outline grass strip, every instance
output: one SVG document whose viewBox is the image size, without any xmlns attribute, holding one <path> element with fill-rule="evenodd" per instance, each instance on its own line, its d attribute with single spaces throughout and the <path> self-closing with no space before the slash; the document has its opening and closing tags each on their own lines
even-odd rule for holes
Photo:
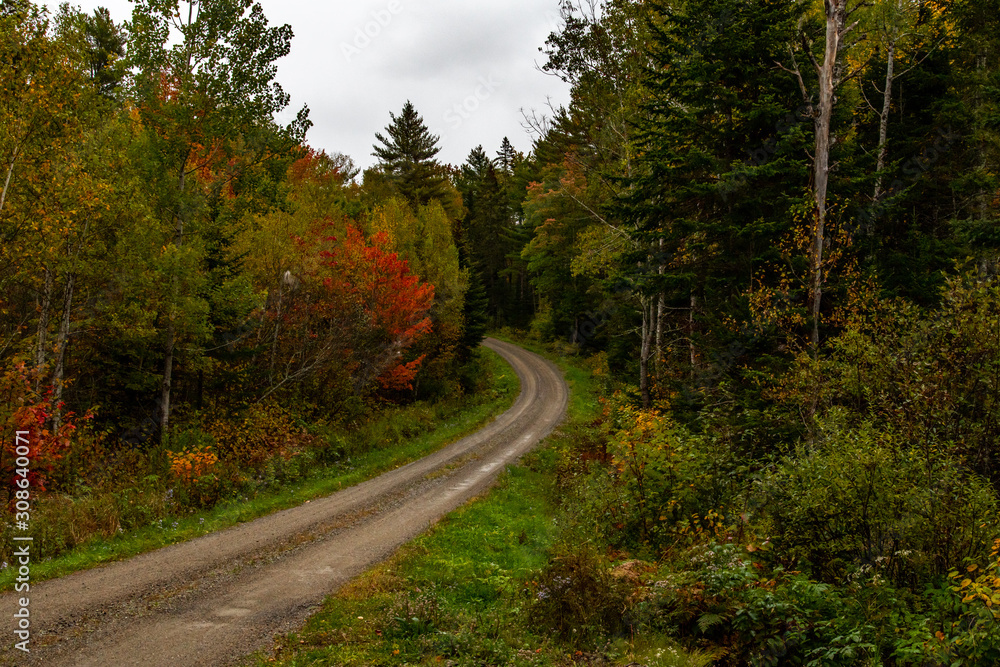
<svg viewBox="0 0 1000 667">
<path fill-rule="evenodd" d="M 502 474 L 490 492 L 449 514 L 428 532 L 400 548 L 392 558 L 368 571 L 325 600 L 323 609 L 308 620 L 302 631 L 284 636 L 274 655 L 257 654 L 254 664 L 290 667 L 330 665 L 350 666 L 467 664 L 550 665 L 565 664 L 559 645 L 531 630 L 529 607 L 533 599 L 528 582 L 548 562 L 562 526 L 555 481 L 560 449 L 595 417 L 600 408 L 591 372 L 576 358 L 562 356 L 517 340 L 505 339 L 550 359 L 563 371 L 571 392 L 567 420 L 540 446 Z"/>
</svg>

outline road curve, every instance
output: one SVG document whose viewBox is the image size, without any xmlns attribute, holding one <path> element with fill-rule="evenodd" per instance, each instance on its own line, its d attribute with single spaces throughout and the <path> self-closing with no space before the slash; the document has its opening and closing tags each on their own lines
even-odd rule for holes
<svg viewBox="0 0 1000 667">
<path fill-rule="evenodd" d="M 13 615 L 19 593 L 0 596 L 0 607 L 10 631 L 5 634 L 0 664 L 61 666 L 70 665 L 167 667 L 234 664 L 255 650 L 271 648 L 274 635 L 299 628 L 329 594 L 374 563 L 379 562 L 449 512 L 486 489 L 500 471 L 547 436 L 564 417 L 569 392 L 557 367 L 533 353 L 491 338 L 483 344 L 497 352 L 516 370 L 522 389 L 513 406 L 481 430 L 426 457 L 329 496 L 240 525 L 113 564 L 31 586 L 31 654 L 13 649 Z"/>
</svg>

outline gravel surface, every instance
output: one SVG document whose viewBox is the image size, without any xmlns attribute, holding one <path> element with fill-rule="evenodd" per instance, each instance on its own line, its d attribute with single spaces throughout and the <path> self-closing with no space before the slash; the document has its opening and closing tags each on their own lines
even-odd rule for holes
<svg viewBox="0 0 1000 667">
<path fill-rule="evenodd" d="M 522 390 L 514 405 L 483 429 L 424 458 L 327 497 L 212 534 L 112 564 L 31 586 L 31 655 L 13 649 L 14 614 L 20 594 L 6 593 L 0 599 L 7 628 L 0 665 L 68 665 L 176 667 L 239 664 L 250 652 L 272 648 L 275 634 L 296 630 L 321 605 L 323 598 L 475 495 L 481 494 L 502 470 L 548 435 L 564 417 L 569 393 L 560 373 L 549 361 L 515 346 L 488 338 L 485 345 L 502 355 L 517 372 Z"/>
</svg>

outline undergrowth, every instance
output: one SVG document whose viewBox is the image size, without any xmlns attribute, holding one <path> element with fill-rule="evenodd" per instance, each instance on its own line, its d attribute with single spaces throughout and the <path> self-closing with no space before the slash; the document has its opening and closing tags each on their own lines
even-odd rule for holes
<svg viewBox="0 0 1000 667">
<path fill-rule="evenodd" d="M 33 500 L 30 532 L 41 560 L 32 563 L 32 579 L 37 580 L 60 576 L 108 561 L 117 560 L 244 522 L 336 491 L 423 456 L 475 430 L 511 405 L 519 390 L 517 376 L 497 354 L 483 348 L 479 391 L 473 394 L 436 402 L 384 407 L 366 421 L 335 427 L 325 423 L 301 423 L 280 406 L 260 406 L 229 422 L 196 417 L 174 431 L 168 443 L 147 448 L 106 452 L 92 442 L 86 455 L 65 461 L 68 492 L 38 494 Z M 7 521 L 0 536 L 0 590 L 10 589 L 14 581 L 11 552 L 13 526 Z"/>
<path fill-rule="evenodd" d="M 456 512 L 431 532 L 332 597 L 301 633 L 288 636 L 275 656 L 258 659 L 262 665 L 478 665 L 753 666 L 805 665 L 990 667 L 1000 662 L 1000 545 L 995 494 L 940 451 L 916 449 L 887 430 L 843 422 L 833 411 L 822 423 L 822 438 L 766 465 L 749 466 L 719 433 L 694 433 L 665 414 L 639 410 L 607 380 L 606 359 L 558 355 L 571 385 L 570 417 L 522 467 L 513 469 L 491 495 Z M 934 484 L 919 484 L 922 475 L 933 474 Z"/>
</svg>

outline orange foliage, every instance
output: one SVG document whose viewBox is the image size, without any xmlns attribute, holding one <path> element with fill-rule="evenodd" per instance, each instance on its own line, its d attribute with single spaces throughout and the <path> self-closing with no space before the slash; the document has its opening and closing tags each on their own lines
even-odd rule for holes
<svg viewBox="0 0 1000 667">
<path fill-rule="evenodd" d="M 172 475 L 184 485 L 191 485 L 198 479 L 211 472 L 218 460 L 217 456 L 206 446 L 190 449 L 186 449 L 178 453 L 168 451 L 167 454 L 170 460 L 170 470 Z"/>
<path fill-rule="evenodd" d="M 426 355 L 421 355 L 420 357 L 406 364 L 401 363 L 389 369 L 378 378 L 378 382 L 383 389 L 399 391 L 408 390 L 412 390 L 412 382 L 416 375 L 423 360 L 425 359 Z"/>
<path fill-rule="evenodd" d="M 349 224 L 344 240 L 336 250 L 320 253 L 328 267 L 336 269 L 336 274 L 325 279 L 324 283 L 329 289 L 346 295 L 350 301 L 362 308 L 367 320 L 396 339 L 397 344 L 406 345 L 431 331 L 431 321 L 427 314 L 433 302 L 435 286 L 420 282 L 417 276 L 410 274 L 408 262 L 398 257 L 397 253 L 389 252 L 390 242 L 386 234 L 380 233 L 373 236 L 371 245 L 367 244 L 362 233 Z"/>
</svg>

